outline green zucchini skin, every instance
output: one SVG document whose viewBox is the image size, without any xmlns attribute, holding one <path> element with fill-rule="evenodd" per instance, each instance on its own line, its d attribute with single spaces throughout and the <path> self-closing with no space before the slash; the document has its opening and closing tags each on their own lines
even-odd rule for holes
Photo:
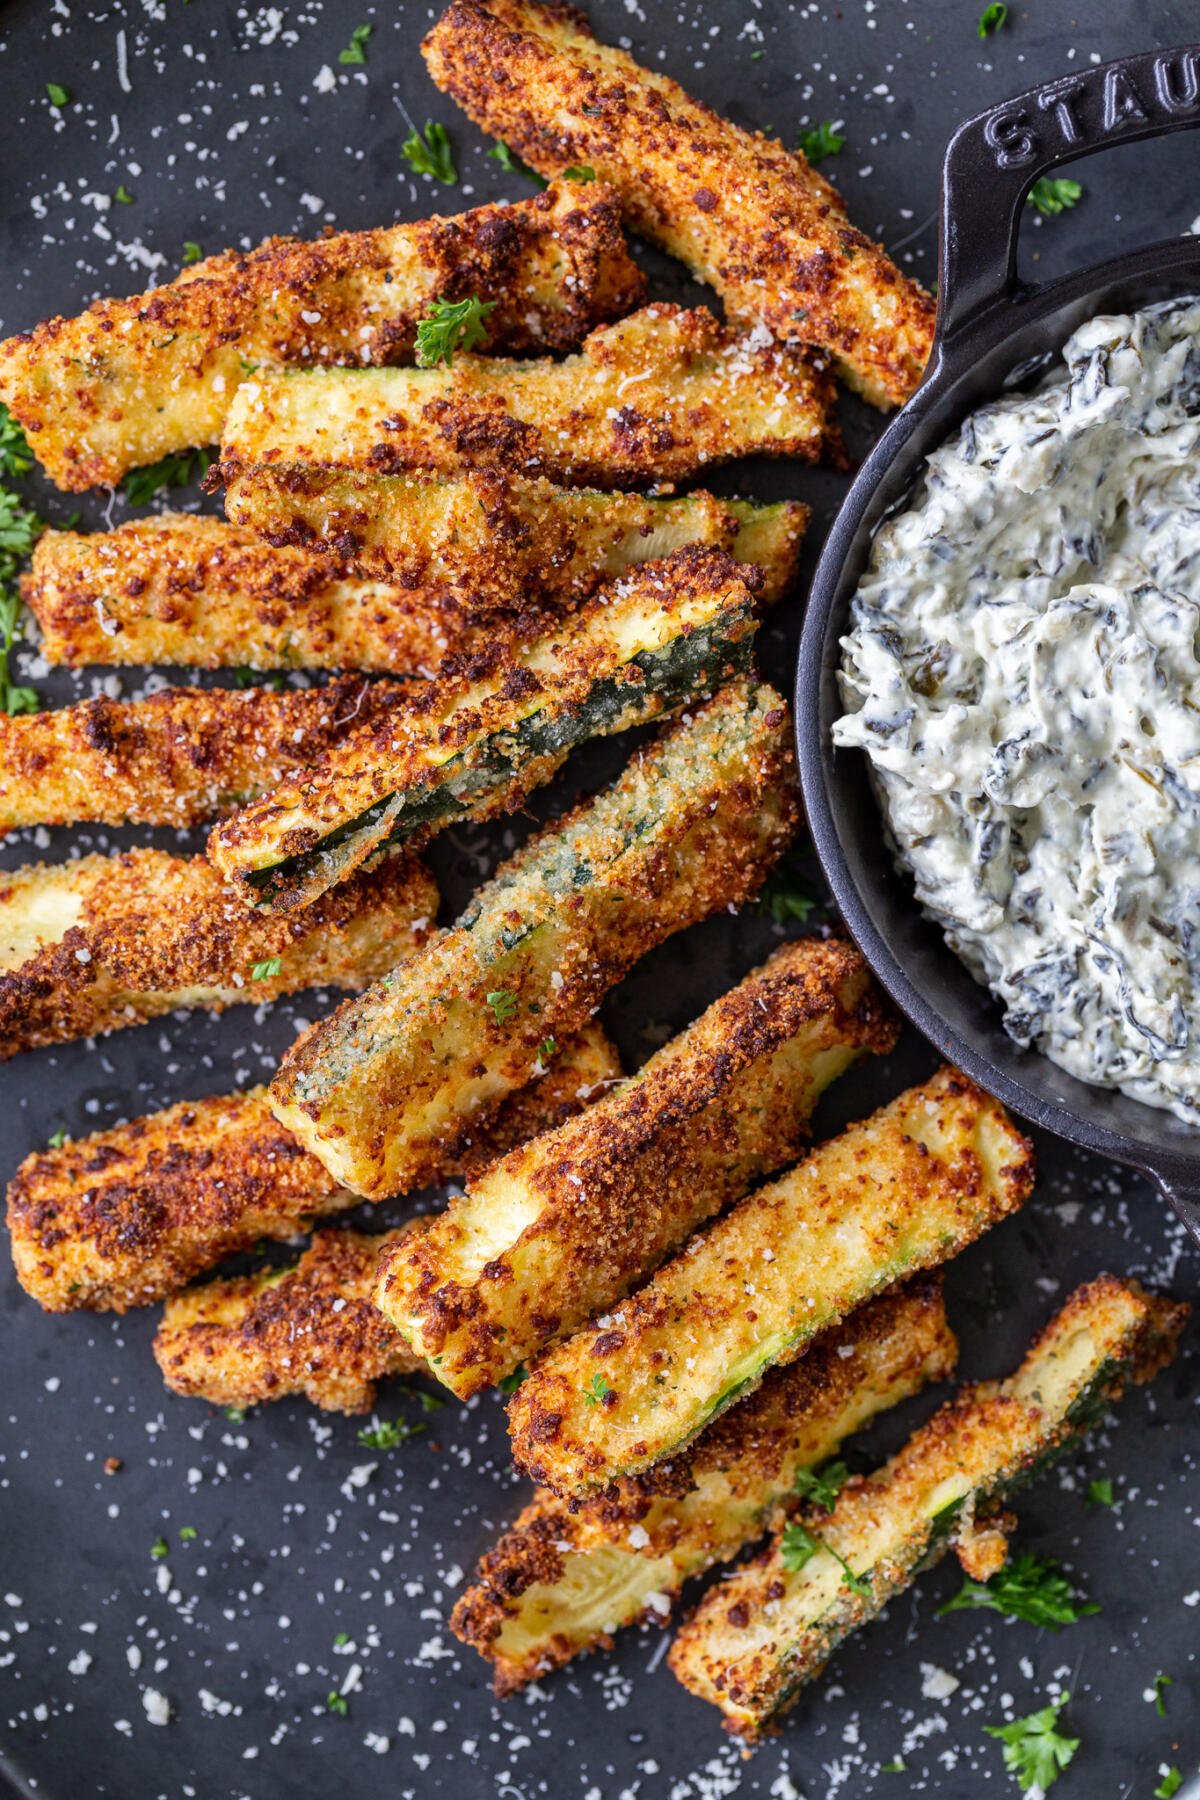
<svg viewBox="0 0 1200 1800">
<path fill-rule="evenodd" d="M 505 642 L 463 662 L 342 743 L 305 776 L 276 790 L 213 830 L 208 855 L 226 879 L 238 884 L 250 903 L 288 910 L 308 903 L 390 845 L 422 841 L 461 818 L 483 819 L 519 806 L 534 787 L 550 779 L 575 745 L 642 724 L 718 686 L 747 668 L 757 621 L 747 570 L 721 550 L 691 547 L 604 586 L 580 613 L 522 649 Z"/>
<path fill-rule="evenodd" d="M 924 1569 L 954 1548 L 968 1572 L 983 1580 L 1004 1562 L 1004 1525 L 994 1516 L 1008 1498 L 1076 1444 L 1131 1382 L 1145 1382 L 1172 1359 L 1189 1308 L 1148 1294 L 1134 1281 L 1104 1276 L 1074 1293 L 1032 1346 L 1017 1372 L 1007 1380 L 967 1386 L 875 1473 L 848 1482 L 830 1513 L 809 1509 L 802 1517 L 821 1548 L 800 1570 L 786 1566 L 781 1535 L 755 1560 L 706 1597 L 678 1635 L 668 1661 L 685 1687 L 722 1708 L 728 1729 L 752 1742 L 771 1726 L 849 1633 L 875 1616 Z"/>
<path fill-rule="evenodd" d="M 466 913 L 396 972 L 310 1030 L 286 1057 L 271 1091 L 276 1114 L 349 1188 L 374 1199 L 429 1181 L 452 1144 L 503 1097 L 531 1079 L 541 1043 L 582 1027 L 607 991 L 643 952 L 687 925 L 753 895 L 796 826 L 788 710 L 775 691 L 739 679 L 667 730 L 654 745 L 634 758 L 616 783 L 532 840 L 479 891 Z"/>
</svg>

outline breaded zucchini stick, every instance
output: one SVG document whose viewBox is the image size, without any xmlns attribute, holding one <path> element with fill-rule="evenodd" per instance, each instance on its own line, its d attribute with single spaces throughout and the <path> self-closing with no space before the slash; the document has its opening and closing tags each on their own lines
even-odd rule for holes
<svg viewBox="0 0 1200 1800">
<path fill-rule="evenodd" d="M 354 878 L 301 917 L 266 916 L 248 911 L 204 859 L 140 849 L 114 855 L 89 855 L 61 865 L 36 865 L 0 875 L 0 1059 L 40 1046 L 105 1033 L 182 1008 L 221 1010 L 233 1003 L 260 1003 L 316 985 L 358 990 L 406 958 L 429 936 L 438 907 L 437 884 L 415 856 L 390 857 L 373 874 Z"/>
<path fill-rule="evenodd" d="M 54 665 L 170 663 L 195 667 L 348 668 L 408 675 L 433 673 L 444 660 L 501 628 L 517 631 L 525 618 L 559 614 L 587 596 L 601 582 L 688 544 L 714 545 L 763 568 L 762 601 L 776 600 L 793 582 L 807 510 L 794 502 L 758 507 L 701 493 L 670 499 L 595 493 L 476 471 L 454 480 L 359 476 L 325 471 L 297 472 L 297 484 L 282 484 L 276 471 L 243 485 L 260 502 L 254 529 L 194 514 L 167 514 L 128 522 L 111 533 L 44 532 L 22 593 L 41 626 L 43 655 Z"/>
<path fill-rule="evenodd" d="M 802 940 L 783 947 L 583 1117 L 525 1145 L 494 1165 L 421 1234 L 396 1246 L 381 1260 L 377 1304 L 446 1385 L 463 1398 L 501 1379 L 544 1345 L 617 1302 L 695 1229 L 760 1179 L 793 1161 L 808 1134 L 808 1120 L 824 1088 L 869 1051 L 887 1052 L 898 1030 L 858 951 L 843 941 Z"/>
<path fill-rule="evenodd" d="M 546 1352 L 515 1395 L 509 1411 L 515 1461 L 527 1474 L 564 1495 L 646 1468 L 683 1447 L 739 1395 L 753 1389 L 770 1367 L 802 1356 L 815 1334 L 900 1278 L 946 1261 L 1028 1197 L 1033 1181 L 1033 1149 L 998 1104 L 956 1071 L 947 1069 L 817 1148 L 792 1171 L 740 1203 L 603 1320 Z"/>
<path fill-rule="evenodd" d="M 590 166 L 619 193 L 626 219 L 639 233 L 678 257 L 721 294 L 729 317 L 746 325 L 762 322 L 782 340 L 802 339 L 831 351 L 846 381 L 878 406 L 900 405 L 916 386 L 930 352 L 934 302 L 917 284 L 901 274 L 879 246 L 850 224 L 836 190 L 803 159 L 772 138 L 740 128 L 693 99 L 671 78 L 642 67 L 624 50 L 598 43 L 574 6 L 533 4 L 528 0 L 454 0 L 422 45 L 430 74 L 484 130 L 504 139 L 530 166 L 549 174 L 575 163 Z"/>
<path fill-rule="evenodd" d="M 631 488 L 687 478 L 702 468 L 750 454 L 789 456 L 817 462 L 825 452 L 839 456 L 831 378 L 814 354 L 758 334 L 726 330 L 708 310 L 656 304 L 590 334 L 579 353 L 566 359 L 513 361 L 459 353 L 449 368 L 262 371 L 241 385 L 225 421 L 219 466 L 210 471 L 208 482 L 235 481 L 249 466 L 300 463 L 386 473 L 426 470 L 454 475 L 468 468 L 494 468 L 570 484 Z"/>
<path fill-rule="evenodd" d="M 747 664 L 756 622 L 747 569 L 720 551 L 694 548 L 638 568 L 602 587 L 582 609 L 525 645 L 501 638 L 412 692 L 411 700 L 350 734 L 312 769 L 275 789 L 213 830 L 208 855 L 227 880 L 239 885 L 249 905 L 261 902 L 286 909 L 305 905 L 390 843 L 421 841 L 463 816 L 481 820 L 517 808 L 534 788 L 550 779 L 576 744 L 637 726 L 717 686 Z"/>
<path fill-rule="evenodd" d="M 994 1573 L 1005 1557 L 1004 1526 L 990 1517 L 1009 1495 L 1073 1445 L 1120 1395 L 1126 1381 L 1145 1382 L 1172 1359 L 1188 1307 L 1146 1294 L 1135 1281 L 1104 1276 L 1075 1292 L 1038 1338 L 1012 1378 L 966 1387 L 877 1472 L 844 1486 L 831 1513 L 810 1510 L 802 1520 L 812 1551 L 800 1567 L 778 1537 L 761 1556 L 710 1591 L 678 1635 L 668 1657 L 673 1671 L 687 1689 L 721 1707 L 729 1730 L 753 1741 L 795 1700 L 803 1684 L 819 1674 L 836 1646 L 952 1547 L 977 1580 Z"/>
<path fill-rule="evenodd" d="M 379 1380 L 425 1366 L 372 1303 L 378 1260 L 387 1247 L 425 1224 L 414 1220 L 394 1231 L 371 1235 L 345 1229 L 321 1230 L 297 1264 L 231 1280 L 210 1282 L 169 1299 L 153 1345 L 166 1384 L 176 1392 L 243 1408 L 298 1392 L 320 1407 L 347 1412 L 370 1410 Z M 495 1152 L 506 1138 L 522 1139 L 579 1111 L 596 1091 L 620 1073 L 614 1050 L 594 1023 L 555 1054 L 547 1074 L 512 1096 L 477 1153 Z"/>
<path fill-rule="evenodd" d="M 49 712 L 18 716 L 0 713 L 0 835 L 19 827 L 94 822 L 114 825 L 134 823 L 183 827 L 200 823 L 247 801 L 318 759 L 353 727 L 379 717 L 403 696 L 401 685 L 346 675 L 323 687 L 303 690 L 171 688 L 131 703 L 99 698 Z"/>
<path fill-rule="evenodd" d="M 797 1473 L 823 1463 L 874 1416 L 954 1371 L 957 1347 L 946 1321 L 938 1279 L 926 1277 L 864 1305 L 819 1340 L 800 1362 L 776 1371 L 704 1433 L 685 1454 L 602 1495 L 569 1504 L 542 1488 L 483 1560 L 451 1615 L 451 1629 L 493 1664 L 495 1692 L 507 1695 L 594 1646 L 609 1647 L 613 1631 L 637 1621 L 664 1623 L 685 1580 L 733 1557 L 791 1510 Z"/>
<path fill-rule="evenodd" d="M 775 691 L 742 680 L 680 720 L 632 760 L 616 782 L 523 846 L 478 893 L 455 927 L 441 934 L 402 970 L 313 1028 L 289 1051 L 271 1088 L 277 1115 L 340 1181 L 372 1198 L 427 1182 L 476 1115 L 520 1084 L 547 1040 L 578 1029 L 638 957 L 685 926 L 752 897 L 795 829 L 796 807 L 788 709 Z"/>
<path fill-rule="evenodd" d="M 124 1310 L 166 1297 L 231 1254 L 252 1249 L 260 1238 L 290 1240 L 316 1220 L 357 1205 L 359 1197 L 346 1190 L 272 1117 L 265 1088 L 189 1102 L 26 1157 L 8 1189 L 8 1222 L 16 1271 L 22 1285 L 47 1311 Z M 437 1180 L 469 1176 L 531 1135 L 558 1125 L 620 1071 L 615 1050 L 595 1023 L 564 1042 L 542 1078 L 532 1078 L 493 1115 L 480 1118 L 473 1136 L 438 1170 Z M 246 1350 L 247 1388 L 267 1376 Z M 254 1316 L 252 1297 L 246 1294 L 246 1317 Z"/>
<path fill-rule="evenodd" d="M 127 470 L 183 448 L 216 442 L 237 388 L 263 365 L 390 364 L 413 359 L 416 324 L 438 300 L 474 297 L 495 303 L 486 320 L 489 347 L 516 353 L 574 348 L 594 325 L 619 317 L 642 298 L 646 283 L 625 249 L 616 197 L 602 184 L 561 183 L 517 205 L 485 205 L 464 214 L 333 236 L 314 242 L 275 237 L 251 253 L 227 252 L 197 264 L 166 285 L 130 298 L 100 300 L 75 319 L 54 318 L 0 345 L 0 396 L 21 423 L 47 475 L 66 490 L 115 483 Z"/>
</svg>

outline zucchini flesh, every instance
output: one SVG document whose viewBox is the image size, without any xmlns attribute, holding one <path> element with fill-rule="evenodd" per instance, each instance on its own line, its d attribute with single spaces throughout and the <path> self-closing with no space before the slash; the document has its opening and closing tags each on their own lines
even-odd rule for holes
<svg viewBox="0 0 1200 1800">
<path fill-rule="evenodd" d="M 852 1630 L 874 1616 L 924 1568 L 954 1546 L 971 1573 L 992 1572 L 1004 1555 L 1003 1527 L 987 1516 L 1101 1418 L 1128 1380 L 1145 1381 L 1172 1358 L 1188 1308 L 1146 1294 L 1136 1282 L 1105 1276 L 1073 1293 L 1010 1379 L 965 1388 L 876 1473 L 846 1485 L 831 1514 L 809 1511 L 804 1520 L 822 1546 L 799 1571 L 785 1566 L 781 1540 L 707 1596 L 679 1633 L 670 1653 L 671 1669 L 689 1690 L 721 1707 L 730 1730 L 753 1739 L 796 1697 L 802 1685 L 820 1672 L 835 1646 Z M 841 1557 L 863 1590 L 848 1585 Z"/>
<path fill-rule="evenodd" d="M 252 902 L 288 909 L 307 904 L 387 845 L 422 839 L 463 817 L 483 818 L 518 805 L 534 786 L 549 779 L 573 747 L 591 738 L 630 729 L 717 685 L 747 665 L 756 623 L 751 596 L 731 558 L 719 550 L 691 549 L 637 569 L 604 588 L 576 615 L 522 649 L 502 643 L 472 666 L 446 675 L 361 731 L 352 733 L 303 778 L 279 788 L 214 830 L 208 855 L 227 880 L 239 883 Z"/>
<path fill-rule="evenodd" d="M 340 1181 L 373 1198 L 421 1184 L 476 1116 L 526 1080 L 544 1040 L 578 1028 L 640 955 L 687 925 L 751 896 L 795 828 L 795 804 L 787 709 L 773 689 L 735 683 L 666 731 L 651 748 L 638 754 L 612 786 L 533 839 L 481 889 L 462 918 L 398 971 L 317 1026 L 288 1054 L 272 1088 L 277 1115 Z"/>
<path fill-rule="evenodd" d="M 883 1411 L 953 1372 L 956 1350 L 936 1280 L 926 1279 L 869 1303 L 820 1340 L 804 1360 L 773 1374 L 660 1476 L 620 1484 L 614 1492 L 569 1505 L 543 1489 L 483 1561 L 451 1616 L 451 1628 L 492 1663 L 497 1693 L 508 1694 L 638 1619 L 664 1620 L 685 1580 L 734 1557 L 793 1505 L 796 1474 L 835 1455 L 845 1439 Z"/>
<path fill-rule="evenodd" d="M 186 1102 L 26 1158 L 8 1188 L 8 1224 L 15 1270 L 24 1289 L 47 1311 L 124 1310 L 164 1298 L 229 1255 L 251 1250 L 260 1239 L 292 1240 L 315 1220 L 355 1207 L 360 1197 L 346 1190 L 272 1118 L 265 1089 Z M 513 1093 L 496 1113 L 480 1116 L 471 1137 L 446 1154 L 435 1180 L 468 1179 L 525 1139 L 558 1125 L 621 1071 L 615 1051 L 598 1024 L 562 1040 L 547 1072 Z M 234 1370 L 240 1339 L 222 1343 L 226 1372 Z M 281 1311 L 291 1305 L 285 1278 L 275 1292 Z M 261 1378 L 251 1362 L 242 1368 L 248 1386 Z"/>
<path fill-rule="evenodd" d="M 575 1120 L 513 1152 L 490 1169 L 419 1237 L 397 1246 L 382 1261 L 376 1303 L 454 1392 L 464 1397 L 503 1378 L 545 1344 L 616 1302 L 694 1229 L 761 1178 L 791 1161 L 802 1146 L 811 1112 L 825 1087 L 867 1052 L 891 1049 L 897 1029 L 858 952 L 846 943 L 809 940 L 787 945 L 648 1062 L 637 1075 Z"/>
<path fill-rule="evenodd" d="M 833 413 L 833 382 L 823 359 L 797 344 L 778 342 L 762 331 L 728 331 L 706 310 L 658 304 L 591 333 L 578 354 L 561 361 L 455 355 L 453 367 L 265 370 L 240 385 L 225 422 L 218 475 L 229 482 L 261 463 L 303 464 L 389 473 L 428 470 L 452 475 L 470 467 L 519 471 L 568 485 L 638 487 L 691 477 L 703 469 L 752 453 L 816 460 L 838 445 Z"/>
<path fill-rule="evenodd" d="M 941 1264 L 1028 1197 L 1033 1181 L 1032 1148 L 996 1102 L 955 1071 L 947 1069 L 811 1152 L 794 1170 L 742 1201 L 604 1320 L 547 1351 L 514 1396 L 509 1413 L 516 1462 L 533 1478 L 563 1494 L 644 1469 L 681 1448 L 739 1395 L 755 1387 L 770 1366 L 800 1357 L 815 1334 L 903 1276 Z"/>
</svg>

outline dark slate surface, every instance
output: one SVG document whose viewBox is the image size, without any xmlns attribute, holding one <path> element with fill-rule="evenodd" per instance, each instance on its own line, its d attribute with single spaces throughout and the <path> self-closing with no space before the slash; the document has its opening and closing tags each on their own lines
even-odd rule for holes
<svg viewBox="0 0 1200 1800">
<path fill-rule="evenodd" d="M 494 1399 L 440 1412 L 426 1434 L 390 1454 L 360 1449 L 354 1423 L 286 1402 L 240 1423 L 164 1393 L 149 1355 L 153 1318 L 44 1318 L 4 1276 L 0 1675 L 3 1764 L 16 1790 L 62 1800 L 372 1795 L 621 1800 L 1016 1793 L 984 1724 L 1036 1708 L 1059 1682 L 1082 1747 L 1056 1795 L 1150 1796 L 1166 1763 L 1192 1773 L 1200 1759 L 1200 1560 L 1195 1501 L 1196 1336 L 1174 1369 L 1022 1503 L 1021 1545 L 1065 1560 L 1102 1610 L 1058 1637 L 984 1613 L 933 1617 L 957 1579 L 943 1567 L 844 1650 L 777 1739 L 746 1763 L 661 1664 L 663 1634 L 639 1633 L 500 1708 L 489 1698 L 483 1665 L 449 1639 L 444 1618 L 474 1559 L 519 1503 Z M 0 226 L 0 329 L 171 274 L 186 242 L 249 245 L 267 232 L 364 225 L 520 191 L 426 78 L 415 48 L 430 9 L 347 0 L 266 6 L 154 0 L 125 7 L 21 0 L 2 14 L 4 219 Z M 595 23 L 741 120 L 792 135 L 802 123 L 844 119 L 847 145 L 833 169 L 857 219 L 930 280 L 940 147 L 958 119 L 1028 84 L 1125 51 L 1185 41 L 1196 20 L 1189 0 L 1017 5 L 1007 30 L 982 45 L 973 0 L 849 0 L 841 7 L 768 0 L 694 0 L 686 8 L 597 0 Z M 1110 1268 L 1189 1294 L 1198 1258 L 1140 1180 L 1044 1140 L 1037 1199 L 956 1265 L 948 1283 L 967 1376 L 1004 1372 L 1071 1284 Z M 170 1020 L 88 1047 L 30 1056 L 0 1073 L 4 1173 L 60 1126 L 75 1134 L 169 1102 L 257 1080 L 327 997 L 307 996 L 270 1012 Z M 1190 226 L 1200 205 L 1193 137 L 1080 165 L 1088 193 L 1076 212 L 1025 231 L 1025 265 L 1038 275 Z M 775 928 L 749 918 L 706 925 L 647 961 L 605 1009 L 631 1063 L 763 955 Z M 409 125 L 435 116 L 450 126 L 463 179 L 454 192 L 409 177 L 398 151 Z M 908 1040 L 893 1061 L 841 1086 L 825 1122 L 861 1113 L 931 1066 L 923 1044 Z M 837 477 L 769 466 L 730 472 L 727 491 L 807 497 L 825 520 L 843 485 Z M 460 900 L 506 835 L 498 829 L 444 841 L 436 858 L 449 903 Z M 116 835 L 80 831 L 15 839 L 3 852 L 9 864 L 114 842 Z M 143 676 L 42 680 L 47 696 L 142 690 Z M 932 1393 L 886 1422 L 866 1451 L 882 1453 L 932 1408 Z M 787 682 L 795 606 L 767 634 L 770 672 Z M 341 70 L 336 55 L 364 19 L 375 23 L 365 71 Z M 1111 1477 L 1116 1506 L 1085 1509 L 1086 1482 Z M 571 774 L 592 781 L 616 766 L 611 745 Z M 1164 1719 L 1145 1696 L 1157 1673 L 1172 1675 Z M 861 446 L 878 421 L 846 406 L 851 439 Z M 74 101 L 61 117 L 48 107 L 46 81 L 67 85 Z M 146 1690 L 168 1698 L 171 1724 L 149 1723 Z M 666 294 L 687 292 L 676 272 L 649 258 Z M 326 1710 L 330 1689 L 353 1686 L 346 1717 Z M 61 522 L 77 502 L 45 494 L 45 515 Z M 107 516 L 104 496 L 80 504 L 89 524 Z M 382 1415 L 416 1409 L 393 1392 Z"/>
</svg>

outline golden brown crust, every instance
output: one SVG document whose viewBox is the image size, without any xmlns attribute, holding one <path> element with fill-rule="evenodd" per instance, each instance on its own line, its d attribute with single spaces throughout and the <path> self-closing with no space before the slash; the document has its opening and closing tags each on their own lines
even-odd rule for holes
<svg viewBox="0 0 1200 1800">
<path fill-rule="evenodd" d="M 489 346 L 517 353 L 574 348 L 589 329 L 636 306 L 646 285 L 623 244 L 618 201 L 604 185 L 564 182 L 527 201 L 307 242 L 274 237 L 250 253 L 228 252 L 208 259 L 162 287 L 128 298 L 99 300 L 77 318 L 53 318 L 0 344 L 0 391 L 50 477 L 66 490 L 113 483 L 128 469 L 179 449 L 215 441 L 236 388 L 263 363 L 306 366 L 328 363 L 380 365 L 412 360 L 416 325 L 438 297 L 491 299 L 497 304 L 487 320 Z"/>
<path fill-rule="evenodd" d="M 313 1219 L 350 1208 L 359 1198 L 346 1190 L 273 1118 L 264 1088 L 187 1103 L 27 1157 L 8 1188 L 8 1220 L 15 1266 L 21 1285 L 48 1311 L 127 1309 L 161 1299 L 229 1255 L 249 1249 L 261 1238 L 290 1239 Z M 553 1126 L 588 1099 L 593 1085 L 620 1072 L 615 1051 L 598 1025 L 592 1024 L 576 1038 L 565 1038 L 549 1072 L 480 1124 L 458 1155 L 448 1155 L 433 1180 L 459 1178 L 510 1149 L 521 1137 Z"/>
<path fill-rule="evenodd" d="M 428 936 L 440 901 L 432 876 L 414 856 L 388 858 L 373 874 L 352 879 L 292 921 L 249 912 L 203 857 L 176 857 L 158 850 L 141 849 L 110 856 L 92 855 L 59 867 L 33 866 L 0 876 L 0 1059 L 35 1047 L 115 1030 L 184 1006 L 219 1011 L 231 1003 L 264 1003 L 314 985 L 359 989 L 409 956 Z M 18 949 L 4 955 L 11 914 L 27 923 Z M 254 968 L 279 958 L 278 973 L 254 979 Z"/>
<path fill-rule="evenodd" d="M 303 690 L 171 688 L 130 703 L 99 698 L 49 712 L 22 716 L 0 715 L 0 833 L 30 825 L 141 823 L 182 827 L 199 824 L 244 802 L 313 762 L 350 730 L 393 706 L 404 692 L 397 684 L 346 675 L 323 687 Z"/>
<path fill-rule="evenodd" d="M 663 74 L 642 68 L 624 51 L 596 42 L 581 15 L 562 7 L 536 7 L 525 0 L 454 0 L 422 45 L 431 75 L 475 120 L 543 174 L 585 163 L 617 190 L 628 222 L 640 233 L 679 257 L 722 295 L 729 317 L 750 324 L 761 321 L 781 339 L 802 338 L 831 350 L 850 383 L 879 405 L 899 405 L 916 387 L 929 354 L 934 322 L 933 300 L 893 265 L 881 248 L 849 223 L 837 192 L 795 151 L 723 119 Z"/>
<path fill-rule="evenodd" d="M 832 379 L 820 353 L 775 341 L 768 334 L 728 330 L 709 311 L 659 303 L 590 334 L 578 354 L 563 361 L 516 362 L 459 353 L 451 368 L 261 372 L 243 385 L 230 408 L 222 437 L 221 461 L 208 475 L 208 486 L 241 479 L 255 464 L 307 464 L 388 473 L 429 470 L 451 476 L 469 468 L 511 469 L 570 485 L 640 487 L 683 479 L 730 459 L 753 454 L 840 460 Z"/>
</svg>

